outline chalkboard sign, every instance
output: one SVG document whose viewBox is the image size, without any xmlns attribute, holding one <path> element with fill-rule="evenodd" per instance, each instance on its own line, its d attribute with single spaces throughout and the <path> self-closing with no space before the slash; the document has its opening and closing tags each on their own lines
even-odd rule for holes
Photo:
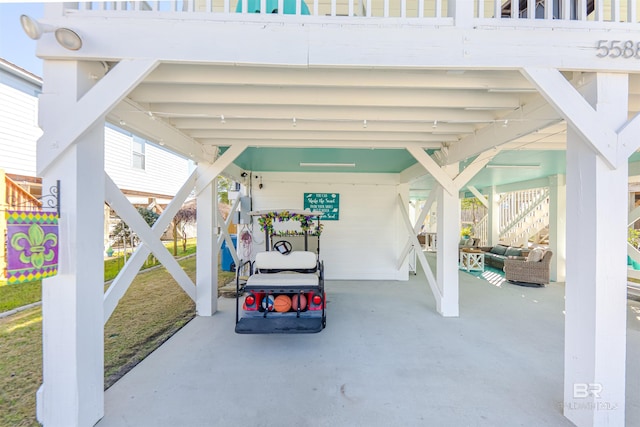
<svg viewBox="0 0 640 427">
<path fill-rule="evenodd" d="M 319 212 L 323 212 L 324 214 L 321 218 L 321 220 L 339 220 L 339 194 L 335 193 L 304 193 L 304 209 L 307 210 Z"/>
</svg>

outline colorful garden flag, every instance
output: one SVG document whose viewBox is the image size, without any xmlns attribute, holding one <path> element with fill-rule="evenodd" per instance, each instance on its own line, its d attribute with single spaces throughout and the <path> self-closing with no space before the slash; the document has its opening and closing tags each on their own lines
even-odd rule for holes
<svg viewBox="0 0 640 427">
<path fill-rule="evenodd" d="M 15 284 L 29 282 L 56 275 L 58 260 L 58 215 L 54 212 L 26 211 L 6 211 L 7 229 L 7 284 Z"/>
</svg>

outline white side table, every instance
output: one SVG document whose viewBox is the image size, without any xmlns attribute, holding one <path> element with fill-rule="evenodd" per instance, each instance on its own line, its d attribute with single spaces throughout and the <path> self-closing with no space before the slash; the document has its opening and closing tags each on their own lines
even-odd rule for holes
<svg viewBox="0 0 640 427">
<path fill-rule="evenodd" d="M 484 271 L 484 252 L 470 252 L 460 251 L 460 261 L 459 268 L 463 270 L 470 271 Z"/>
</svg>

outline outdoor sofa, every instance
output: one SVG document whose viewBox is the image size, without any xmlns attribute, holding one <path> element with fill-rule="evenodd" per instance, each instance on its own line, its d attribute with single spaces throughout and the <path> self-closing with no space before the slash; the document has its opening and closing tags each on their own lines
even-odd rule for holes
<svg viewBox="0 0 640 427">
<path fill-rule="evenodd" d="M 505 267 L 505 260 L 510 259 L 521 260 L 525 260 L 530 251 L 526 248 L 523 248 L 507 246 L 501 244 L 491 247 L 479 247 L 484 253 L 484 258 L 485 266 L 489 266 L 501 270 Z"/>
</svg>

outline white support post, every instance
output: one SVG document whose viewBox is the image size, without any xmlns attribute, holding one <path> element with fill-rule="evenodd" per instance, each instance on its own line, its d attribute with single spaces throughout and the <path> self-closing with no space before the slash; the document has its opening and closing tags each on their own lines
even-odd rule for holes
<svg viewBox="0 0 640 427">
<path fill-rule="evenodd" d="M 487 239 L 488 239 L 487 246 L 495 246 L 499 241 L 499 232 L 500 212 L 499 195 L 496 190 L 495 186 L 490 187 L 488 195 L 488 222 Z"/>
<path fill-rule="evenodd" d="M 594 142 L 584 141 L 584 134 L 569 124 L 567 134 L 567 217 L 572 219 L 567 224 L 567 258 L 565 340 L 564 415 L 577 426 L 625 426 L 626 311 L 626 244 L 628 165 L 624 162 L 614 169 L 593 150 Z M 597 111 L 599 124 L 607 128 L 618 128 L 627 120 L 628 90 L 628 76 L 602 73 L 596 76 L 595 88 L 587 100 Z"/>
<path fill-rule="evenodd" d="M 60 179 L 59 259 L 58 274 L 42 281 L 43 386 L 37 392 L 37 419 L 46 426 L 93 426 L 104 414 L 104 383 L 103 306 L 104 266 L 103 262 L 104 172 L 104 119 L 95 119 L 75 140 L 71 141 L 66 150 L 54 159 L 47 158 L 46 169 L 39 162 L 38 170 L 47 169 L 43 176 L 43 188 L 49 188 Z M 48 120 L 49 115 L 58 116 L 57 112 L 64 106 L 73 105 L 91 85 L 90 76 L 93 65 L 69 61 L 45 61 L 45 92 L 51 94 L 40 102 L 40 123 L 46 135 L 57 132 L 53 127 L 63 127 L 75 118 L 71 116 L 58 123 Z"/>
<path fill-rule="evenodd" d="M 437 195 L 437 234 L 438 238 L 437 251 L 437 280 L 438 288 L 443 292 L 441 301 L 436 300 L 438 313 L 446 317 L 457 317 L 459 313 L 459 277 L 457 257 L 460 232 L 460 201 L 457 193 L 451 195 L 440 186 L 436 189 Z"/>
<path fill-rule="evenodd" d="M 549 178 L 549 195 L 550 199 L 549 214 L 549 238 L 550 250 L 554 253 L 551 261 L 550 280 L 558 282 L 564 282 L 566 278 L 566 184 L 564 175 L 556 175 Z"/>
<path fill-rule="evenodd" d="M 211 316 L 217 311 L 218 267 L 218 251 L 217 237 L 218 231 L 217 178 L 208 184 L 197 196 L 197 239 L 198 243 L 196 257 L 196 311 L 199 316 Z"/>
</svg>

